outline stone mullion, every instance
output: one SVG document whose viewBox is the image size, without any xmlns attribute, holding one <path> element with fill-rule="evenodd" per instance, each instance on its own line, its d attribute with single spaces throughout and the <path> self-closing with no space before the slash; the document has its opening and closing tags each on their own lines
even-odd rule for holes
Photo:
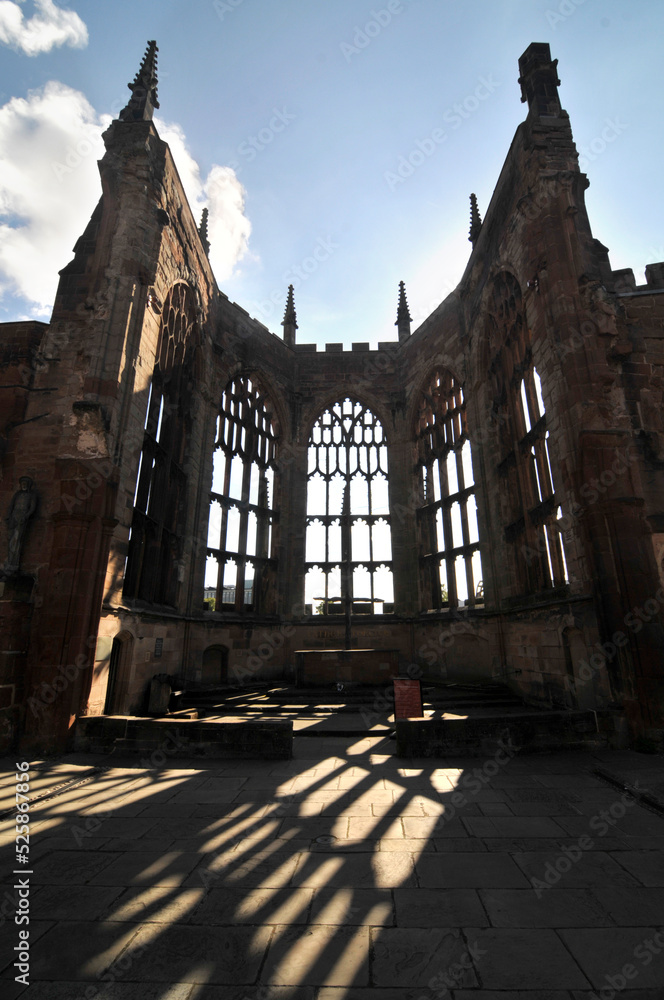
<svg viewBox="0 0 664 1000">
<path fill-rule="evenodd" d="M 267 479 L 263 468 L 259 468 L 258 501 L 256 512 L 256 558 L 254 578 L 254 587 L 256 587 L 258 576 L 263 574 L 267 569 L 263 560 L 269 558 L 268 542 L 269 532 L 269 519 L 270 515 L 267 509 L 268 498 L 267 493 Z"/>
</svg>

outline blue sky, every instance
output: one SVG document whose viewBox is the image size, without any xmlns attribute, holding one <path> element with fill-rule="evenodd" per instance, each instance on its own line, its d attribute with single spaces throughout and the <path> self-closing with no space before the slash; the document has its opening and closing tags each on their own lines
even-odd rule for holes
<svg viewBox="0 0 664 1000">
<path fill-rule="evenodd" d="M 133 0 L 102 4 L 96 0 L 1 2 L 0 16 L 0 320 L 49 316 L 58 268 L 63 266 L 101 191 L 95 162 L 101 154 L 100 131 L 125 102 L 148 38 L 159 44 L 159 132 L 170 141 L 197 216 L 205 203 L 214 217 L 212 262 L 222 290 L 279 335 L 288 282 L 293 280 L 301 343 L 394 340 L 398 282 L 405 280 L 415 327 L 457 283 L 468 259 L 469 193 L 475 191 L 483 214 L 517 126 L 525 115 L 517 82 L 518 58 L 531 41 L 548 41 L 559 66 L 561 104 L 568 110 L 577 146 L 590 152 L 584 166 L 592 183 L 586 194 L 593 234 L 609 247 L 613 267 L 633 267 L 639 283 L 646 263 L 664 259 L 664 212 L 659 191 L 662 158 L 664 5 L 654 0 L 366 0 Z M 409 177 L 396 182 L 397 168 L 415 149 L 432 149 Z M 441 127 L 447 136 L 441 144 L 427 141 Z M 600 150 L 608 124 L 616 135 Z"/>
</svg>

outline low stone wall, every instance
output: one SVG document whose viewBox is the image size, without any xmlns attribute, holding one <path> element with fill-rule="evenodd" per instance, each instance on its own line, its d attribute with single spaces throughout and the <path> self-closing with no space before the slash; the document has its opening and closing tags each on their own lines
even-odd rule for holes
<svg viewBox="0 0 664 1000">
<path fill-rule="evenodd" d="M 441 757 L 459 754 L 478 756 L 491 756 L 502 749 L 508 753 L 577 748 L 581 746 L 607 745 L 607 737 L 598 731 L 594 711 L 581 712 L 546 712 L 513 716 L 454 719 L 416 719 L 396 720 L 396 755 L 400 757 Z"/>
<path fill-rule="evenodd" d="M 292 759 L 293 726 L 291 720 L 258 722 L 220 722 L 96 716 L 79 718 L 76 723 L 75 749 L 84 752 L 108 752 L 114 749 L 120 752 L 142 754 L 148 760 L 158 754 L 173 758 L 184 757 L 266 759 Z"/>
<path fill-rule="evenodd" d="M 398 675 L 399 665 L 399 654 L 397 650 L 355 649 L 334 649 L 322 650 L 300 650 L 295 653 L 298 685 L 325 685 L 336 682 L 381 684 Z"/>
</svg>

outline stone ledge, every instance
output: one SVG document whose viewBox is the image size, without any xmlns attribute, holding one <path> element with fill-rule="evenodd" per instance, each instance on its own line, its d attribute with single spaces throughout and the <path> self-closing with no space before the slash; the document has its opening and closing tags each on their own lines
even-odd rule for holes
<svg viewBox="0 0 664 1000">
<path fill-rule="evenodd" d="M 78 718 L 76 726 L 74 747 L 77 751 L 99 753 L 118 749 L 124 752 L 147 754 L 159 752 L 170 758 L 197 756 L 211 758 L 292 759 L 293 724 L 290 720 L 258 722 L 204 722 L 196 720 L 97 716 Z"/>
<path fill-rule="evenodd" d="M 456 753 L 492 757 L 501 749 L 510 754 L 603 747 L 607 746 L 607 738 L 597 730 L 594 711 L 560 712 L 547 712 L 541 711 L 519 715 L 448 720 L 438 719 L 409 719 L 396 721 L 396 756 L 401 757 L 441 757 Z"/>
</svg>

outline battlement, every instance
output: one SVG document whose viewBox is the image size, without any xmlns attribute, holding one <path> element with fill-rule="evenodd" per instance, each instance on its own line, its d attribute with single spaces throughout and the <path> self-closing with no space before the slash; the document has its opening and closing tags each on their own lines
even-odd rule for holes
<svg viewBox="0 0 664 1000">
<path fill-rule="evenodd" d="M 342 342 L 337 343 L 326 343 L 323 351 L 319 352 L 332 354 L 357 352 L 368 353 L 378 353 L 372 349 L 369 342 L 357 342 L 352 344 L 349 350 Z M 318 346 L 315 344 L 294 344 L 294 350 L 299 353 L 314 353 L 318 352 Z M 392 351 L 399 347 L 398 341 L 378 342 L 378 351 Z"/>
<path fill-rule="evenodd" d="M 637 285 L 633 270 L 628 268 L 611 271 L 612 289 L 616 294 L 627 295 L 660 291 L 664 290 L 664 262 L 657 262 L 646 265 L 645 270 L 646 284 Z"/>
</svg>

